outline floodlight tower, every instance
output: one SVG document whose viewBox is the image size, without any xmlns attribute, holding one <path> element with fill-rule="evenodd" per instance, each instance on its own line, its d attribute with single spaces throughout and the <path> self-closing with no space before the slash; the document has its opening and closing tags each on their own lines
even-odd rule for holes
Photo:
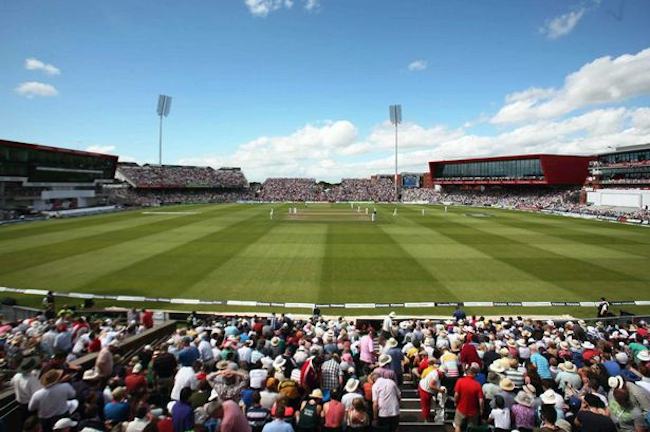
<svg viewBox="0 0 650 432">
<path fill-rule="evenodd" d="M 395 195 L 397 201 L 398 199 L 398 136 L 398 126 L 402 121 L 402 112 L 401 105 L 389 105 L 390 121 L 395 127 L 395 173 L 394 177 Z"/>
<path fill-rule="evenodd" d="M 162 132 L 163 116 L 166 117 L 169 115 L 171 105 L 172 97 L 165 95 L 159 95 L 157 110 L 157 114 L 158 114 L 160 118 L 159 131 L 159 165 L 162 165 Z"/>
</svg>

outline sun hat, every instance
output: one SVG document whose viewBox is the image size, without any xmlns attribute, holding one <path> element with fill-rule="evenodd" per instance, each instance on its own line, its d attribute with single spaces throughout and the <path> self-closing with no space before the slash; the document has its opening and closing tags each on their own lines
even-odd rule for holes
<svg viewBox="0 0 650 432">
<path fill-rule="evenodd" d="M 63 370 L 59 369 L 52 369 L 43 374 L 40 380 L 43 387 L 48 387 L 53 385 L 59 382 L 63 375 Z"/>
<path fill-rule="evenodd" d="M 608 378 L 608 384 L 610 388 L 614 389 L 618 389 L 623 388 L 624 384 L 624 382 L 623 378 L 619 375 L 620 376 L 613 376 Z"/>
<path fill-rule="evenodd" d="M 391 337 L 386 343 L 386 346 L 390 348 L 394 348 L 397 347 L 398 343 L 396 339 Z"/>
<path fill-rule="evenodd" d="M 582 343 L 582 347 L 586 349 L 594 349 L 595 347 L 590 341 L 586 341 Z"/>
<path fill-rule="evenodd" d="M 278 346 L 280 342 L 280 341 L 279 337 L 276 336 L 271 339 L 271 345 L 274 346 Z"/>
<path fill-rule="evenodd" d="M 503 347 L 499 349 L 499 354 L 503 357 L 507 357 L 509 354 L 509 350 L 507 348 Z"/>
<path fill-rule="evenodd" d="M 506 391 L 510 391 L 514 390 L 515 386 L 511 379 L 507 378 L 504 378 L 500 381 L 499 386 L 500 388 Z"/>
<path fill-rule="evenodd" d="M 638 359 L 644 362 L 650 361 L 650 352 L 647 350 L 643 350 L 638 353 L 637 356 Z"/>
<path fill-rule="evenodd" d="M 71 419 L 66 417 L 67 418 L 62 418 L 60 419 L 54 424 L 53 429 L 54 431 L 61 430 L 68 428 L 72 428 L 76 426 L 78 422 L 76 422 Z"/>
<path fill-rule="evenodd" d="M 497 362 L 495 361 L 490 365 L 489 370 L 496 373 L 500 374 L 504 372 L 506 370 L 505 369 L 501 364 L 501 362 Z"/>
<path fill-rule="evenodd" d="M 392 311 L 389 313 L 389 317 L 391 318 L 395 318 L 396 314 L 394 311 Z"/>
<path fill-rule="evenodd" d="M 138 374 L 143 371 L 143 367 L 141 363 L 138 363 L 133 367 L 132 371 L 134 374 Z"/>
<path fill-rule="evenodd" d="M 569 361 L 565 361 L 558 366 L 559 368 L 560 369 L 566 372 L 576 372 L 577 370 L 576 365 Z"/>
<path fill-rule="evenodd" d="M 516 342 L 519 347 L 523 347 L 522 348 L 527 346 L 526 340 L 524 339 L 518 339 Z"/>
<path fill-rule="evenodd" d="M 533 402 L 530 394 L 524 391 L 519 391 L 516 396 L 514 401 L 521 405 L 528 406 L 526 407 L 531 407 Z"/>
<path fill-rule="evenodd" d="M 100 376 L 99 372 L 94 368 L 86 370 L 83 374 L 82 379 L 82 380 L 87 381 L 92 381 L 99 378 Z"/>
<path fill-rule="evenodd" d="M 568 350 L 569 348 L 569 343 L 566 341 L 560 341 L 559 344 L 560 348 L 564 350 Z"/>
<path fill-rule="evenodd" d="M 553 404 L 557 403 L 558 399 L 558 395 L 551 389 L 550 389 L 546 391 L 540 396 L 543 404 Z"/>
<path fill-rule="evenodd" d="M 624 365 L 628 363 L 629 359 L 627 353 L 623 352 L 618 352 L 617 354 L 616 352 L 615 358 L 617 362 Z"/>
<path fill-rule="evenodd" d="M 111 394 L 114 400 L 119 401 L 123 399 L 126 393 L 126 388 L 124 387 L 116 387 L 112 392 Z"/>
<path fill-rule="evenodd" d="M 223 370 L 227 369 L 228 365 L 228 361 L 226 360 L 220 360 L 220 361 L 216 363 L 216 366 L 217 370 Z"/>
<path fill-rule="evenodd" d="M 378 360 L 378 364 L 383 367 L 384 366 L 392 361 L 392 357 L 390 355 L 386 354 L 381 354 Z"/>
<path fill-rule="evenodd" d="M 349 393 L 354 393 L 357 389 L 360 381 L 354 378 L 349 378 L 345 386 L 345 390 Z"/>
<path fill-rule="evenodd" d="M 530 384 L 524 384 L 523 387 L 523 391 L 529 394 L 534 397 L 536 396 L 536 389 L 534 385 Z"/>
<path fill-rule="evenodd" d="M 281 369 L 286 363 L 286 359 L 281 356 L 277 356 L 273 362 L 273 367 L 276 369 Z"/>
<path fill-rule="evenodd" d="M 309 395 L 310 398 L 321 399 L 323 399 L 323 394 L 321 390 L 317 388 L 317 389 L 312 390 L 312 391 Z"/>
</svg>

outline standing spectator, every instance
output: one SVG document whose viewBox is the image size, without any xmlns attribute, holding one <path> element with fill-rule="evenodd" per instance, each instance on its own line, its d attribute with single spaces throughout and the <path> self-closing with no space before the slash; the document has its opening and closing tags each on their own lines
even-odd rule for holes
<svg viewBox="0 0 650 432">
<path fill-rule="evenodd" d="M 357 398 L 352 401 L 352 406 L 347 410 L 345 424 L 346 422 L 346 430 L 356 430 L 360 432 L 366 431 L 370 425 L 370 419 L 368 414 L 366 411 L 366 404 L 362 398 Z"/>
<path fill-rule="evenodd" d="M 255 391 L 252 396 L 252 406 L 246 410 L 246 417 L 250 426 L 251 426 L 252 432 L 262 432 L 264 425 L 271 419 L 270 410 L 266 408 L 261 405 L 261 399 L 260 392 Z"/>
<path fill-rule="evenodd" d="M 611 418 L 606 414 L 604 402 L 597 396 L 591 393 L 589 393 L 584 395 L 582 406 L 576 416 L 575 423 L 580 431 L 599 432 L 617 432 L 617 427 Z"/>
<path fill-rule="evenodd" d="M 208 417 L 221 420 L 219 432 L 251 432 L 251 428 L 244 414 L 237 403 L 231 400 L 221 401 L 217 399 L 209 402 L 205 407 L 205 411 Z"/>
<path fill-rule="evenodd" d="M 386 345 L 388 349 L 386 353 L 391 358 L 390 365 L 390 369 L 394 372 L 397 379 L 398 385 L 402 385 L 403 381 L 403 369 L 404 371 L 403 362 L 404 356 L 401 349 L 398 347 L 398 343 L 395 338 L 391 338 L 387 341 Z"/>
<path fill-rule="evenodd" d="M 143 308 L 141 312 L 141 319 L 143 326 L 144 324 L 145 329 L 149 329 L 153 327 L 154 323 L 153 318 L 153 311 L 148 310 Z"/>
<path fill-rule="evenodd" d="M 480 371 L 478 365 L 473 364 L 469 369 L 466 376 L 459 379 L 456 383 L 454 389 L 455 393 L 456 411 L 454 419 L 455 432 L 461 432 L 465 426 L 476 426 L 479 422 L 479 418 L 482 413 L 484 400 L 483 399 L 483 394 L 480 383 L 475 378 L 476 374 Z"/>
<path fill-rule="evenodd" d="M 372 386 L 373 416 L 378 426 L 385 428 L 390 432 L 394 432 L 397 428 L 399 421 L 401 393 L 395 381 L 381 377 L 373 373 L 371 379 L 375 382 Z"/>
<path fill-rule="evenodd" d="M 324 425 L 323 432 L 341 432 L 343 425 L 346 411 L 345 407 L 340 400 L 340 393 L 336 390 L 331 392 L 330 400 L 323 405 L 322 416 L 324 420 Z"/>
<path fill-rule="evenodd" d="M 296 421 L 297 431 L 302 432 L 317 432 L 320 424 L 322 408 L 321 404 L 323 397 L 323 395 L 320 389 L 314 389 L 309 395 L 306 400 L 303 401 L 298 412 L 296 412 Z"/>
<path fill-rule="evenodd" d="M 430 415 L 431 405 L 431 400 L 437 397 L 438 394 L 447 390 L 441 385 L 440 378 L 440 369 L 433 369 L 422 378 L 419 382 L 418 388 L 420 403 L 421 417 L 423 421 L 431 421 L 432 419 Z M 445 407 L 438 407 L 443 409 Z"/>
<path fill-rule="evenodd" d="M 342 384 L 343 374 L 338 361 L 338 354 L 328 355 L 326 355 L 326 360 L 321 367 L 321 389 L 327 392 L 338 390 Z"/>
<path fill-rule="evenodd" d="M 117 340 L 112 340 L 107 346 L 102 348 L 99 352 L 96 359 L 95 365 L 95 369 L 97 370 L 101 377 L 106 378 L 110 377 L 113 373 L 113 355 L 118 349 L 118 344 Z"/>
<path fill-rule="evenodd" d="M 532 432 L 535 425 L 535 411 L 532 406 L 533 402 L 532 398 L 526 391 L 520 391 L 515 398 L 515 403 L 511 409 L 512 426 L 516 428 L 521 432 Z"/>
<path fill-rule="evenodd" d="M 29 414 L 28 405 L 34 393 L 43 387 L 42 386 L 38 379 L 35 369 L 38 363 L 35 357 L 28 357 L 30 358 L 23 359 L 20 365 L 19 370 L 11 379 L 11 383 L 14 389 L 15 397 L 16 401 L 19 405 L 21 416 L 21 420 L 25 420 Z"/>
<path fill-rule="evenodd" d="M 367 373 L 375 362 L 374 338 L 375 334 L 374 329 L 370 326 L 368 333 L 361 337 L 359 344 L 360 356 L 360 360 L 363 365 L 364 373 Z"/>
<path fill-rule="evenodd" d="M 180 392 L 179 400 L 173 404 L 171 411 L 174 432 L 185 432 L 192 429 L 194 426 L 194 415 L 192 407 L 189 402 L 189 399 L 192 393 L 192 389 L 189 387 L 183 387 Z"/>
<path fill-rule="evenodd" d="M 76 394 L 74 389 L 68 382 L 62 382 L 63 376 L 63 371 L 53 369 L 45 373 L 41 378 L 41 385 L 44 387 L 35 391 L 32 395 L 28 405 L 28 411 L 36 411 L 37 415 L 40 420 L 43 432 L 51 432 L 56 421 L 64 417 L 68 412 L 67 400 L 75 398 Z"/>
<path fill-rule="evenodd" d="M 292 426 L 284 420 L 285 414 L 285 406 L 278 406 L 273 417 L 273 421 L 267 424 L 263 427 L 262 432 L 295 432 Z"/>
</svg>

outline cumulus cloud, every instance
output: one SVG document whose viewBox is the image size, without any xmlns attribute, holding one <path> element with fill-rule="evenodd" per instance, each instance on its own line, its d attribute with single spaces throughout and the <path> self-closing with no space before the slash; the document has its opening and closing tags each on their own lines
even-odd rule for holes
<svg viewBox="0 0 650 432">
<path fill-rule="evenodd" d="M 557 39 L 567 35 L 574 29 L 586 12 L 584 7 L 577 10 L 566 13 L 546 21 L 544 25 L 540 28 L 540 32 L 545 35 L 550 39 Z"/>
<path fill-rule="evenodd" d="M 38 59 L 34 58 L 27 58 L 25 61 L 25 68 L 28 70 L 39 70 L 44 72 L 49 75 L 58 75 L 61 73 L 60 69 L 53 65 L 45 63 Z"/>
<path fill-rule="evenodd" d="M 112 145 L 91 145 L 86 148 L 85 151 L 104 154 L 114 154 L 116 147 Z"/>
<path fill-rule="evenodd" d="M 591 105 L 613 103 L 639 96 L 650 94 L 650 47 L 635 54 L 627 54 L 614 58 L 610 56 L 601 57 L 583 66 L 577 71 L 572 73 L 565 78 L 564 85 L 560 88 L 532 88 L 506 95 L 505 104 L 491 120 L 492 123 L 499 124 L 554 118 Z"/>
<path fill-rule="evenodd" d="M 428 65 L 427 61 L 421 59 L 417 59 L 409 63 L 407 67 L 409 71 L 414 72 L 422 71 L 426 69 L 427 69 Z"/>
<path fill-rule="evenodd" d="M 44 83 L 35 81 L 30 81 L 19 84 L 15 89 L 16 93 L 27 98 L 31 98 L 39 96 L 44 97 L 49 97 L 58 95 L 57 89 L 53 86 L 49 84 Z"/>
<path fill-rule="evenodd" d="M 646 107 L 633 109 L 619 107 L 593 110 L 560 120 L 540 120 L 493 135 L 469 134 L 463 129 L 450 129 L 441 125 L 425 126 L 412 123 L 403 123 L 399 135 L 400 139 L 399 166 L 400 171 L 426 172 L 428 168 L 427 162 L 431 160 L 532 153 L 591 154 L 607 150 L 608 146 L 619 146 L 650 142 L 650 108 Z M 232 155 L 210 155 L 180 159 L 181 164 L 220 166 L 240 166 L 251 181 L 262 181 L 269 177 L 313 177 L 320 180 L 337 181 L 346 177 L 365 177 L 380 173 L 391 173 L 394 168 L 394 128 L 388 123 L 377 124 L 367 135 L 360 137 L 356 128 L 350 121 L 342 120 L 318 125 L 307 125 L 285 136 L 263 137 L 241 144 Z"/>
<path fill-rule="evenodd" d="M 243 0 L 246 6 L 252 15 L 259 17 L 266 17 L 271 13 L 283 9 L 288 9 L 292 8 L 294 4 L 294 0 Z M 303 4 L 304 10 L 311 11 L 317 10 L 320 6 L 320 0 L 301 0 Z"/>
</svg>

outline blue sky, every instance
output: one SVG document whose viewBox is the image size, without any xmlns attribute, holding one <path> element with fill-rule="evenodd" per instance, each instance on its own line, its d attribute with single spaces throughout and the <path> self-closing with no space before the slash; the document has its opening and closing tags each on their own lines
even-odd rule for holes
<svg viewBox="0 0 650 432">
<path fill-rule="evenodd" d="M 156 162 L 158 121 L 154 110 L 159 92 L 174 97 L 170 117 L 165 120 L 164 162 L 240 166 L 252 181 L 272 176 L 306 176 L 329 180 L 392 171 L 392 130 L 386 122 L 389 103 L 403 104 L 401 170 L 425 171 L 427 160 L 529 152 L 586 153 L 603 150 L 608 146 L 650 142 L 650 2 L 639 0 L 565 1 L 295 0 L 141 1 L 82 2 L 73 0 L 23 1 L 0 0 L 0 138 L 118 154 L 125 160 Z"/>
</svg>

